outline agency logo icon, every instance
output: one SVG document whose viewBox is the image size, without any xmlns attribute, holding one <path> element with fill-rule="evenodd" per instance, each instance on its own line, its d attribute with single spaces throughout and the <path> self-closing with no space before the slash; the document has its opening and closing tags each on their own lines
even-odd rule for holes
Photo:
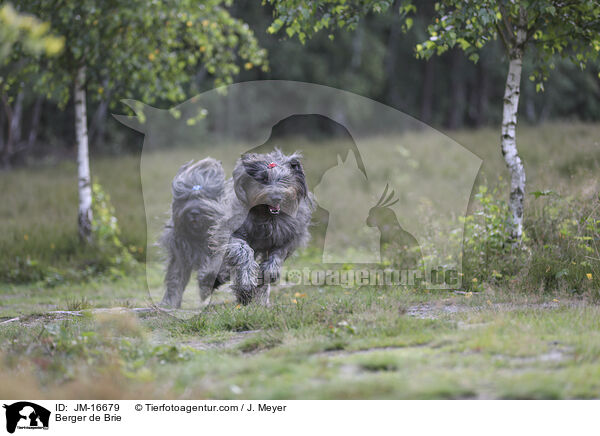
<svg viewBox="0 0 600 436">
<path fill-rule="evenodd" d="M 10 434 L 14 433 L 16 429 L 25 429 L 29 430 L 34 429 L 48 429 L 50 416 L 51 412 L 45 408 L 35 403 L 25 401 L 21 401 L 8 405 L 2 405 L 6 410 L 6 429 Z"/>
</svg>

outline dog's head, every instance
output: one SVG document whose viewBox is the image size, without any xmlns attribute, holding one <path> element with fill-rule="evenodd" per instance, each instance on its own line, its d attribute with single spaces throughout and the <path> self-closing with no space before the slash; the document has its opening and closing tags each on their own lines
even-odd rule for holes
<svg viewBox="0 0 600 436">
<path fill-rule="evenodd" d="M 234 190 L 237 197 L 248 209 L 257 208 L 272 216 L 276 216 L 282 213 L 295 217 L 300 202 L 309 194 L 304 171 L 301 162 L 301 155 L 297 152 L 288 156 L 276 148 L 273 152 L 266 154 L 256 154 L 252 153 L 243 155 L 237 163 L 233 172 Z"/>
<path fill-rule="evenodd" d="M 172 207 L 172 216 L 177 228 L 182 229 L 189 233 L 194 234 L 207 229 L 210 225 L 208 214 L 211 209 L 206 207 L 209 201 L 218 200 L 223 193 L 225 177 L 221 164 L 213 159 L 207 158 L 195 163 L 192 161 L 182 166 L 173 180 L 172 187 L 173 200 Z"/>
</svg>

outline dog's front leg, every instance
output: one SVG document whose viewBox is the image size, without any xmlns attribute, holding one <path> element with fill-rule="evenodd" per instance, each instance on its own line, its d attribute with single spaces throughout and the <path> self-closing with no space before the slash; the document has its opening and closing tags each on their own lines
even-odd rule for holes
<svg viewBox="0 0 600 436">
<path fill-rule="evenodd" d="M 176 258 L 176 256 L 171 256 L 167 269 L 167 272 L 165 277 L 166 291 L 160 304 L 162 306 L 177 308 L 181 307 L 182 296 L 186 286 L 189 281 L 191 273 L 191 265 L 181 259 Z"/>
<path fill-rule="evenodd" d="M 201 304 L 210 297 L 214 291 L 219 274 L 223 267 L 223 257 L 214 253 L 208 253 L 198 271 L 198 281 L 200 298 Z"/>
<path fill-rule="evenodd" d="M 283 263 L 285 259 L 285 253 L 281 250 L 274 250 L 269 252 L 266 260 L 260 264 L 260 278 L 259 282 L 268 283 L 273 283 L 278 281 L 280 277 L 280 270 Z"/>
<path fill-rule="evenodd" d="M 254 258 L 254 251 L 245 240 L 233 237 L 226 249 L 225 260 L 230 269 L 231 279 L 231 287 L 235 294 L 239 303 L 246 305 L 251 301 L 255 294 L 257 285 L 258 265 Z"/>
<path fill-rule="evenodd" d="M 257 294 L 259 301 L 263 304 L 268 306 L 270 304 L 269 300 L 270 294 L 270 284 L 278 281 L 280 277 L 280 270 L 285 258 L 285 253 L 281 250 L 274 250 L 269 253 L 267 259 L 263 262 L 260 265 Z"/>
</svg>

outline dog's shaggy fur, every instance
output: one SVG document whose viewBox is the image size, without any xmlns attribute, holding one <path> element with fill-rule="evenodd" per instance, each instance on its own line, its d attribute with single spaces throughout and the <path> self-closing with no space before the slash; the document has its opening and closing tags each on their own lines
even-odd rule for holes
<svg viewBox="0 0 600 436">
<path fill-rule="evenodd" d="M 166 224 L 159 243 L 167 251 L 167 270 L 165 278 L 166 292 L 161 303 L 163 306 L 180 307 L 183 293 L 193 270 L 198 270 L 198 281 L 200 289 L 212 288 L 217 277 L 211 277 L 212 268 L 208 261 L 212 255 L 208 246 L 209 230 L 214 224 L 214 218 L 215 202 L 222 198 L 224 193 L 225 175 L 221 164 L 214 159 L 206 158 L 196 163 L 192 161 L 185 164 L 180 168 L 172 183 L 172 204 L 171 217 Z"/>
<path fill-rule="evenodd" d="M 173 181 L 173 199 L 172 218 L 166 225 L 161 242 L 169 253 L 166 279 L 166 292 L 161 304 L 173 307 L 180 307 L 183 292 L 193 269 L 197 269 L 201 300 L 205 300 L 223 282 L 231 279 L 231 287 L 239 303 L 247 304 L 255 298 L 265 305 L 269 303 L 270 284 L 279 278 L 279 272 L 284 260 L 309 239 L 308 229 L 315 203 L 306 183 L 304 171 L 297 153 L 287 156 L 277 149 L 269 154 L 245 154 L 237 162 L 231 179 L 225 181 L 221 165 L 210 157 L 195 164 L 189 163 L 182 167 Z"/>
</svg>

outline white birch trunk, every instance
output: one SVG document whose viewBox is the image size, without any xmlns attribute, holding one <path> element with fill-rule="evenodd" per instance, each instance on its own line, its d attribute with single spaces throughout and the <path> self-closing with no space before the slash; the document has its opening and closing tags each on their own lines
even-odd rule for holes
<svg viewBox="0 0 600 436">
<path fill-rule="evenodd" d="M 517 115 L 520 92 L 523 52 L 526 35 L 526 18 L 524 8 L 520 14 L 519 26 L 514 47 L 510 50 L 510 60 L 504 95 L 501 146 L 503 156 L 509 171 L 511 183 L 509 204 L 512 222 L 510 231 L 512 241 L 516 243 L 520 242 L 523 230 L 523 208 L 526 178 L 524 167 L 518 154 L 516 138 Z"/>
<path fill-rule="evenodd" d="M 75 121 L 75 126 L 77 149 L 78 183 L 79 204 L 78 209 L 78 225 L 79 235 L 82 241 L 88 242 L 92 242 L 92 195 L 89 159 L 86 105 L 86 93 L 85 89 L 86 71 L 85 66 L 82 66 L 77 70 L 74 87 Z"/>
</svg>

